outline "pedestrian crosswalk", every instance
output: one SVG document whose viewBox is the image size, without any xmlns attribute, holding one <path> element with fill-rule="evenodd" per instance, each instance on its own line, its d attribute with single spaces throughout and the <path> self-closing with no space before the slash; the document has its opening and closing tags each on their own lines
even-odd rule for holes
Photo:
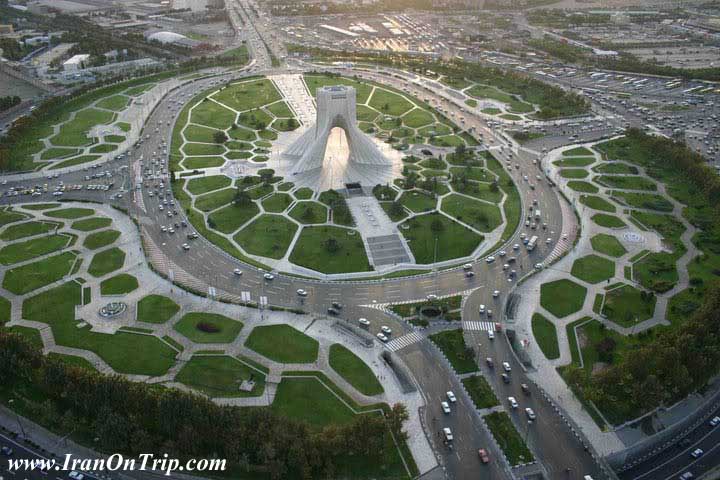
<svg viewBox="0 0 720 480">
<path fill-rule="evenodd" d="M 491 322 L 483 321 L 463 321 L 462 326 L 464 330 L 485 331 L 495 331 L 495 323 Z"/>
<path fill-rule="evenodd" d="M 244 302 L 250 302 L 251 300 L 251 295 L 250 291 L 242 291 L 241 294 L 241 300 Z"/>
<path fill-rule="evenodd" d="M 384 345 L 391 351 L 397 351 L 416 343 L 420 342 L 423 337 L 419 333 L 415 332 L 411 332 L 391 340 Z"/>
</svg>

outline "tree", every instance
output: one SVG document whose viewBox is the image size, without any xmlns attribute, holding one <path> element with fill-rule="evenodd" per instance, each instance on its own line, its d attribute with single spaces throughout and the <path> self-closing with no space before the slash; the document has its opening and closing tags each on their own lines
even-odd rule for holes
<svg viewBox="0 0 720 480">
<path fill-rule="evenodd" d="M 392 407 L 389 413 L 386 414 L 386 419 L 392 432 L 398 441 L 404 441 L 407 437 L 407 433 L 403 431 L 404 424 L 409 418 L 407 407 L 401 403 L 395 403 Z"/>
<path fill-rule="evenodd" d="M 238 206 L 245 207 L 249 206 L 253 201 L 247 191 L 243 187 L 238 187 L 234 196 L 233 203 Z"/>
<path fill-rule="evenodd" d="M 338 252 L 341 248 L 339 243 L 334 237 L 330 237 L 324 241 L 323 245 L 326 251 L 333 254 Z"/>
<path fill-rule="evenodd" d="M 395 217 L 395 218 L 403 216 L 405 212 L 403 207 L 401 203 L 397 201 L 393 201 L 390 205 L 389 209 L 389 213 L 391 217 Z"/>
<path fill-rule="evenodd" d="M 444 230 L 444 225 L 442 221 L 438 218 L 435 218 L 431 223 L 430 229 L 434 232 L 440 232 Z"/>
<path fill-rule="evenodd" d="M 227 135 L 224 133 L 226 132 L 218 131 L 213 134 L 213 138 L 214 142 L 220 144 L 225 143 L 228 139 Z"/>
</svg>

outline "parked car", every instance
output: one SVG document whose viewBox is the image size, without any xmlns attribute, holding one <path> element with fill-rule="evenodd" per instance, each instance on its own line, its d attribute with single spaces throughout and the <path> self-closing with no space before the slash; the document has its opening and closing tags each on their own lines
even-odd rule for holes
<svg viewBox="0 0 720 480">
<path fill-rule="evenodd" d="M 378 339 L 384 343 L 388 342 L 388 337 L 387 337 L 382 333 L 381 332 L 376 335 Z"/>
<path fill-rule="evenodd" d="M 362 327 L 369 327 L 370 323 L 366 318 L 360 318 L 359 317 L 358 322 Z"/>
<path fill-rule="evenodd" d="M 448 399 L 451 403 L 455 403 L 457 401 L 456 397 L 452 391 L 445 392 Z"/>
<path fill-rule="evenodd" d="M 453 435 L 450 428 L 446 427 L 444 429 L 443 427 L 443 432 L 446 439 L 449 442 L 453 440 Z"/>
</svg>

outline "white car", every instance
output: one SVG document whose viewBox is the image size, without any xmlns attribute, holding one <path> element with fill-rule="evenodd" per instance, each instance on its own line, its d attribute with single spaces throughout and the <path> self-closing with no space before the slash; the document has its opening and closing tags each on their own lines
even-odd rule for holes
<svg viewBox="0 0 720 480">
<path fill-rule="evenodd" d="M 527 416 L 530 421 L 534 421 L 537 418 L 535 413 L 532 408 L 528 407 L 524 409 L 526 410 L 525 411 Z"/>
<path fill-rule="evenodd" d="M 495 336 L 495 335 L 494 331 L 490 330 L 488 330 L 488 337 L 490 340 L 494 340 Z"/>
<path fill-rule="evenodd" d="M 392 330 L 390 327 L 383 325 L 381 328 L 382 333 L 383 333 L 388 336 L 392 334 Z"/>
<path fill-rule="evenodd" d="M 511 396 L 512 397 L 508 397 L 508 402 L 512 409 L 517 409 L 519 405 L 515 398 Z"/>
<path fill-rule="evenodd" d="M 68 475 L 69 478 L 73 480 L 82 480 L 85 478 L 83 474 L 76 471 L 71 471 Z"/>
<path fill-rule="evenodd" d="M 447 441 L 451 441 L 453 440 L 453 436 L 450 428 L 446 427 L 442 429 L 444 430 L 443 431 L 444 435 Z"/>
<path fill-rule="evenodd" d="M 371 324 L 370 323 L 366 318 L 360 318 L 359 317 L 358 322 L 361 326 L 367 327 Z"/>
<path fill-rule="evenodd" d="M 691 452 L 691 456 L 696 459 L 700 457 L 704 454 L 704 451 L 702 449 L 698 448 Z"/>
<path fill-rule="evenodd" d="M 463 269 L 467 271 L 470 270 L 472 270 L 473 266 L 471 263 L 467 263 L 463 265 Z"/>
<path fill-rule="evenodd" d="M 710 420 L 709 425 L 713 427 L 720 425 L 720 416 L 716 416 Z"/>
<path fill-rule="evenodd" d="M 270 273 L 265 273 L 263 276 L 264 279 L 268 281 L 274 280 L 274 275 Z"/>
<path fill-rule="evenodd" d="M 485 313 L 486 309 L 486 306 L 484 304 L 480 304 L 479 308 L 479 312 L 481 315 Z"/>
<path fill-rule="evenodd" d="M 491 263 L 495 261 L 495 257 L 494 256 L 490 256 L 486 258 L 486 262 L 489 263 Z"/>
<path fill-rule="evenodd" d="M 500 291 L 498 290 L 494 290 L 492 295 L 494 299 L 495 298 L 498 298 L 500 294 Z"/>
<path fill-rule="evenodd" d="M 504 257 L 506 255 L 506 251 L 502 250 L 498 253 L 500 257 Z"/>
<path fill-rule="evenodd" d="M 237 268 L 233 270 L 233 274 L 237 276 L 241 276 L 243 275 L 243 271 Z"/>
<path fill-rule="evenodd" d="M 298 289 L 296 292 L 298 296 L 305 297 L 308 295 L 307 291 L 303 289 Z"/>
<path fill-rule="evenodd" d="M 381 332 L 376 335 L 378 339 L 384 343 L 388 342 L 388 337 L 381 333 Z"/>
<path fill-rule="evenodd" d="M 428 294 L 426 297 L 426 299 L 429 301 L 433 301 L 438 299 L 437 295 L 433 294 Z"/>
<path fill-rule="evenodd" d="M 510 372 L 511 371 L 511 367 L 509 363 L 510 362 L 502 362 L 502 366 L 503 368 L 506 372 Z"/>
<path fill-rule="evenodd" d="M 452 391 L 445 392 L 448 399 L 451 403 L 455 403 L 457 401 L 456 397 Z"/>
<path fill-rule="evenodd" d="M 447 414 L 451 413 L 451 410 L 449 405 L 448 402 L 444 401 L 441 402 L 441 407 L 444 413 Z"/>
<path fill-rule="evenodd" d="M 186 243 L 182 244 L 182 246 L 183 250 L 188 251 L 190 249 L 190 245 Z"/>
</svg>

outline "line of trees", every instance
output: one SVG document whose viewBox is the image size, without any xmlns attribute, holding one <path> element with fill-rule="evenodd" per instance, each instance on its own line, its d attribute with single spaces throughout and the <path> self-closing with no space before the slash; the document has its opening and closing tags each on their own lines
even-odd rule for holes
<svg viewBox="0 0 720 480">
<path fill-rule="evenodd" d="M 361 456 L 373 461 L 381 459 L 386 446 L 388 431 L 393 432 L 401 442 L 407 437 L 402 428 L 407 416 L 406 408 L 399 404 L 387 409 L 384 416 L 373 414 L 358 415 L 356 420 L 346 425 L 330 425 L 320 429 L 312 429 L 306 424 L 277 415 L 268 408 L 244 408 L 220 406 L 203 397 L 173 389 L 131 382 L 119 376 L 109 376 L 67 364 L 59 360 L 43 356 L 41 351 L 22 336 L 0 329 L 0 388 L 7 393 L 15 389 L 19 392 L 33 391 L 32 399 L 43 398 L 36 403 L 28 399 L 26 405 L 35 420 L 60 433 L 73 432 L 75 437 L 97 439 L 96 447 L 103 451 L 135 455 L 148 452 L 165 453 L 178 458 L 225 458 L 230 467 L 241 471 L 267 474 L 271 478 L 335 478 L 344 457 Z"/>
<path fill-rule="evenodd" d="M 0 98 L 0 112 L 8 109 L 21 103 L 21 98 L 18 96 L 5 96 Z"/>
</svg>

